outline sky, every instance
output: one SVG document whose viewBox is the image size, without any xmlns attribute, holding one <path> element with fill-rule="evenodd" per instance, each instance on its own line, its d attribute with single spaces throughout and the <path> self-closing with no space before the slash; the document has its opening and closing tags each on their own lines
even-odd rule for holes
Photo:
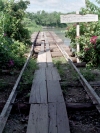
<svg viewBox="0 0 100 133">
<path fill-rule="evenodd" d="M 81 7 L 85 7 L 85 0 L 28 0 L 30 1 L 30 5 L 28 7 L 27 11 L 30 12 L 35 12 L 45 10 L 47 12 L 51 12 L 55 11 L 65 13 L 75 11 L 79 11 Z M 94 3 L 95 3 L 95 0 L 89 0 Z"/>
</svg>

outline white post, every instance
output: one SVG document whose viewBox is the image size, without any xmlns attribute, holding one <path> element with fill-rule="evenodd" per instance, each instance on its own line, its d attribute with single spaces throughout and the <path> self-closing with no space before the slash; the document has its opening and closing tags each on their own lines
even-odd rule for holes
<svg viewBox="0 0 100 133">
<path fill-rule="evenodd" d="M 79 23 L 77 23 L 76 32 L 76 36 L 79 37 L 80 35 L 80 28 Z M 80 52 L 80 47 L 78 42 L 77 45 L 77 52 Z M 80 62 L 78 58 L 77 59 L 77 63 L 79 63 Z M 79 11 L 76 11 L 76 14 L 79 14 Z"/>
</svg>

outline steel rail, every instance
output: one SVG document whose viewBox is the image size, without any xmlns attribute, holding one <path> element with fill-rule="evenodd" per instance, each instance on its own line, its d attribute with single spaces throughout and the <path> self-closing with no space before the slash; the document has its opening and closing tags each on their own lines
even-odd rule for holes
<svg viewBox="0 0 100 133">
<path fill-rule="evenodd" d="M 67 53 L 64 49 L 64 48 L 60 46 L 62 45 L 58 45 L 56 41 L 51 32 L 49 32 L 54 40 L 55 43 L 65 58 L 74 69 L 77 73 L 79 77 L 79 80 L 86 91 L 91 99 L 93 103 L 96 107 L 100 114 L 100 98 L 91 86 L 88 82 L 80 72 L 76 66 L 74 64 Z"/>
<path fill-rule="evenodd" d="M 32 56 L 35 43 L 36 43 L 37 38 L 39 34 L 39 32 L 38 32 L 34 41 L 32 44 L 32 46 L 30 52 L 24 65 L 19 75 L 13 88 L 11 92 L 5 105 L 4 106 L 4 107 L 0 115 L 0 133 L 4 132 L 3 131 L 8 118 L 12 108 L 12 102 L 13 104 L 15 100 L 17 95 L 16 90 L 18 85 L 20 81 L 24 71 L 26 69 L 26 65 L 27 66 L 31 56 Z"/>
</svg>

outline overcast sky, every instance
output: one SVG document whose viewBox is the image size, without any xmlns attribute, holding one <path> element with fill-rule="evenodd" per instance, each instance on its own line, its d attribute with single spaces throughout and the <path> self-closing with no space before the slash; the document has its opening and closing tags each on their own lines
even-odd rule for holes
<svg viewBox="0 0 100 133">
<path fill-rule="evenodd" d="M 64 13 L 74 11 L 79 11 L 81 7 L 85 7 L 85 0 L 29 0 L 30 2 L 30 4 L 27 10 L 27 11 L 32 12 L 36 12 L 42 10 L 46 10 L 44 11 L 50 12 L 55 11 Z M 95 3 L 95 0 L 89 0 L 94 3 Z"/>
</svg>

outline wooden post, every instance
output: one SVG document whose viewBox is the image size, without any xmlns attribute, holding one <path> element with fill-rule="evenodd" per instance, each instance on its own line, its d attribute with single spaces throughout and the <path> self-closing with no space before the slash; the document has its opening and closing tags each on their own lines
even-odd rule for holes
<svg viewBox="0 0 100 133">
<path fill-rule="evenodd" d="M 80 28 L 79 23 L 77 23 L 76 32 L 76 36 L 79 37 L 80 35 Z M 80 52 L 80 47 L 78 42 L 77 45 L 77 53 Z M 80 62 L 78 58 L 77 59 L 77 63 L 79 63 Z M 76 11 L 76 14 L 79 14 L 79 11 Z"/>
</svg>

